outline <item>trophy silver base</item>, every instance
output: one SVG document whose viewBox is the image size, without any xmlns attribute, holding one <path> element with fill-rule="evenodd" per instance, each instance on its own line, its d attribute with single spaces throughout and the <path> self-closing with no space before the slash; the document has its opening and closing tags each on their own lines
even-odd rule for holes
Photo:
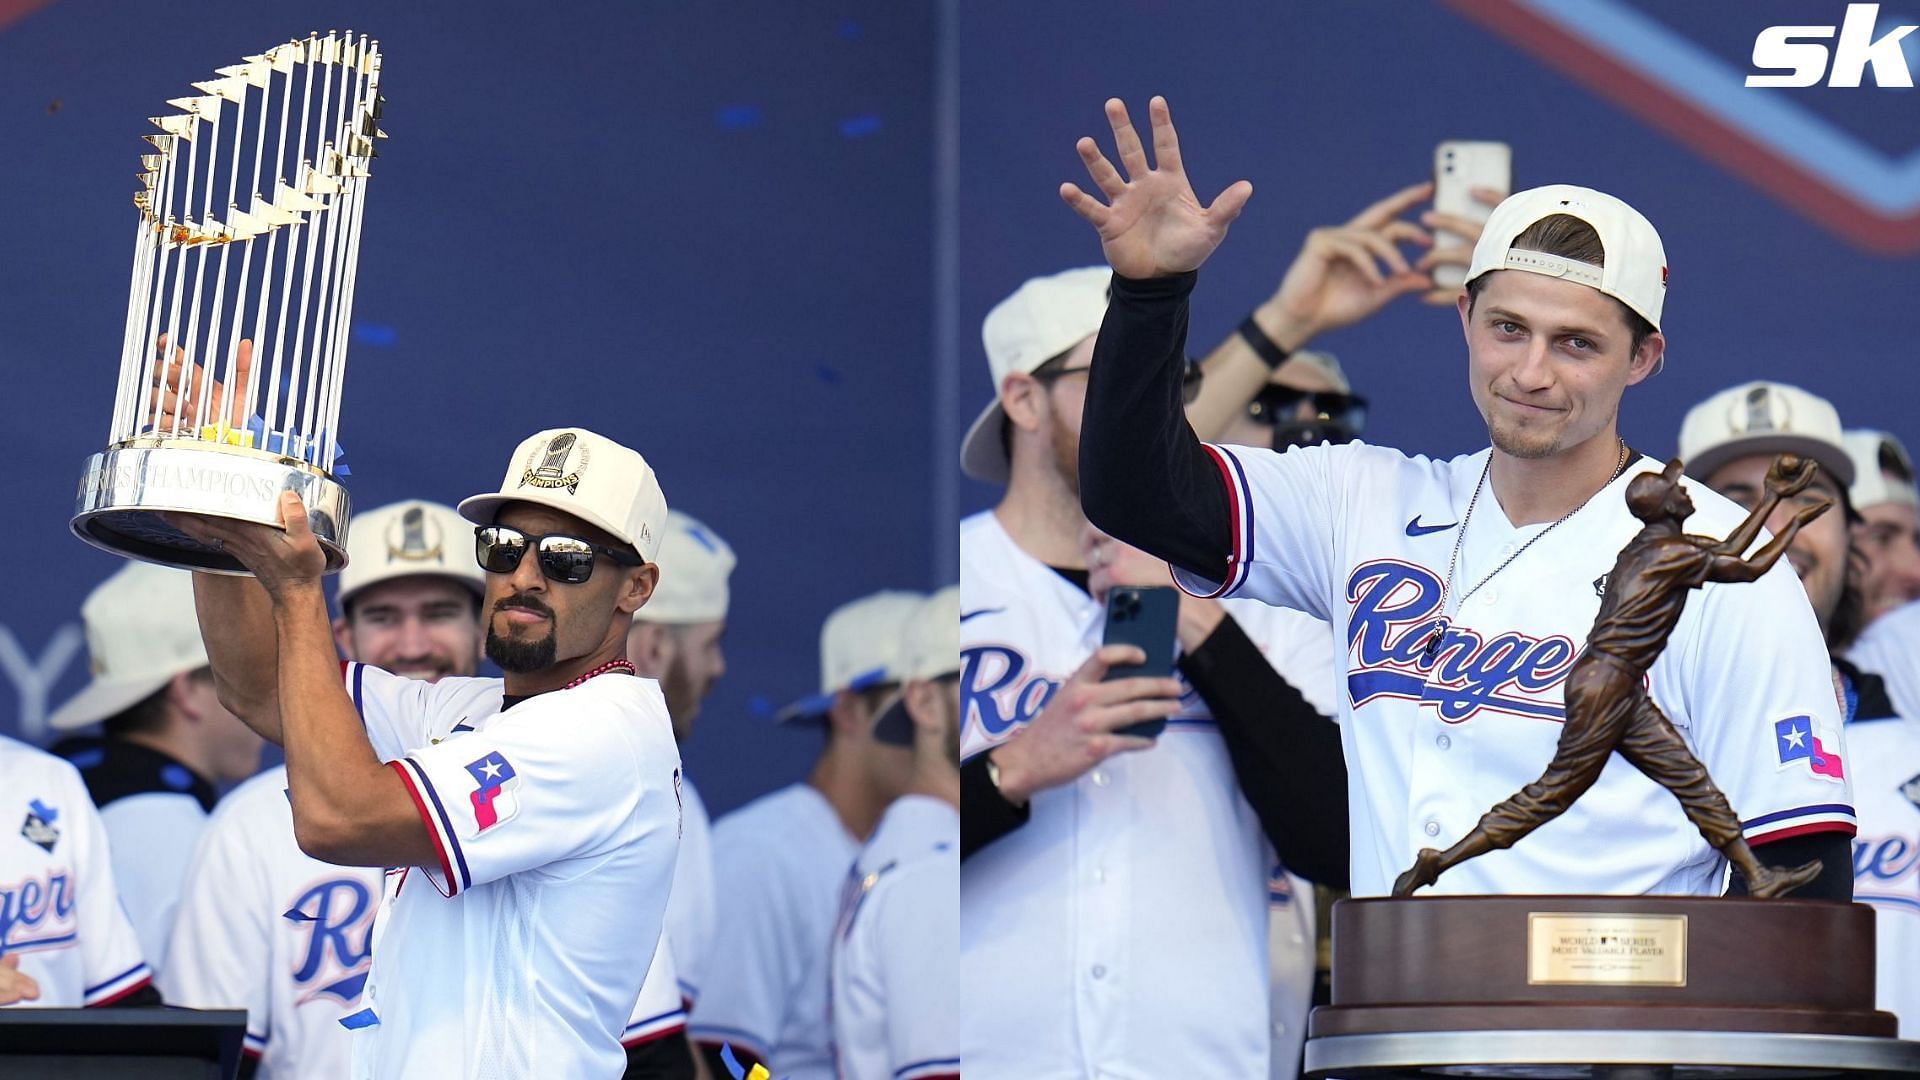
<svg viewBox="0 0 1920 1080">
<path fill-rule="evenodd" d="M 173 528 L 159 516 L 163 511 L 229 519 L 279 527 L 279 493 L 294 490 L 305 504 L 311 529 L 327 557 L 326 573 L 336 572 L 346 564 L 345 546 L 351 504 L 345 487 L 309 466 L 260 451 L 189 440 L 169 440 L 143 446 L 121 446 L 90 456 L 81 479 L 70 529 L 83 541 L 120 556 L 182 569 L 242 576 L 249 573 L 236 559 Z"/>
</svg>

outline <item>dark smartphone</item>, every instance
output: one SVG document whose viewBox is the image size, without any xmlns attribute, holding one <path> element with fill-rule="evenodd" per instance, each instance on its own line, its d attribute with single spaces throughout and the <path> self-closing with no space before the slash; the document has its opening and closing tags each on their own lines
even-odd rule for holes
<svg viewBox="0 0 1920 1080">
<path fill-rule="evenodd" d="M 1136 646 L 1145 653 L 1146 662 L 1136 665 L 1116 665 L 1109 670 L 1103 681 L 1134 677 L 1168 677 L 1173 671 L 1179 596 L 1171 587 L 1116 587 L 1109 590 L 1103 645 L 1123 644 Z M 1166 719 L 1154 719 L 1115 729 L 1119 733 L 1156 739 L 1166 726 Z"/>
</svg>

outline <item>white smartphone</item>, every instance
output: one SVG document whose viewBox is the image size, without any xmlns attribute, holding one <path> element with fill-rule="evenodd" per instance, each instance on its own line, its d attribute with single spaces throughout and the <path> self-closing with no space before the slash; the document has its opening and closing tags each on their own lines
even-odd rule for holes
<svg viewBox="0 0 1920 1080">
<path fill-rule="evenodd" d="M 1439 143 L 1434 152 L 1434 210 L 1484 223 L 1492 208 L 1473 197 L 1472 188 L 1483 187 L 1495 189 L 1504 195 L 1511 192 L 1511 149 L 1503 142 L 1451 140 Z M 1456 290 L 1465 284 L 1465 266 L 1446 265 L 1434 268 L 1435 287 Z M 1469 246 L 1466 238 L 1446 229 L 1435 234 L 1435 249 Z"/>
</svg>

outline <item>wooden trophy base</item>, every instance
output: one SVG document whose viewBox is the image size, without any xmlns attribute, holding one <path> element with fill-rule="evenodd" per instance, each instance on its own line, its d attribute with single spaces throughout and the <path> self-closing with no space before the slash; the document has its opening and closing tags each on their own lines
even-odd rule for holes
<svg viewBox="0 0 1920 1080">
<path fill-rule="evenodd" d="M 1640 1076 L 1723 1076 L 1920 1075 L 1920 1044 L 1896 1041 L 1896 1017 L 1875 1009 L 1875 926 L 1873 909 L 1859 904 L 1738 898 L 1581 896 L 1453 896 L 1343 901 L 1333 907 L 1332 1002 L 1310 1016 L 1307 1066 L 1313 1076 Z"/>
</svg>

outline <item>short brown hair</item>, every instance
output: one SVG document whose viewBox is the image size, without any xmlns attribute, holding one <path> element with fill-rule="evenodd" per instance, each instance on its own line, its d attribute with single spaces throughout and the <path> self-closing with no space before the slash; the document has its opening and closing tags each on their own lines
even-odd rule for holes
<svg viewBox="0 0 1920 1080">
<path fill-rule="evenodd" d="M 1538 220 L 1512 241 L 1511 248 L 1553 255 L 1599 267 L 1605 265 L 1605 249 L 1597 231 L 1584 220 L 1565 214 L 1552 214 Z M 1617 298 L 1609 297 L 1617 305 L 1631 334 L 1630 353 L 1636 353 L 1641 345 L 1655 330 L 1651 323 Z M 1471 308 L 1484 284 L 1487 275 L 1481 274 L 1466 285 Z"/>
</svg>

